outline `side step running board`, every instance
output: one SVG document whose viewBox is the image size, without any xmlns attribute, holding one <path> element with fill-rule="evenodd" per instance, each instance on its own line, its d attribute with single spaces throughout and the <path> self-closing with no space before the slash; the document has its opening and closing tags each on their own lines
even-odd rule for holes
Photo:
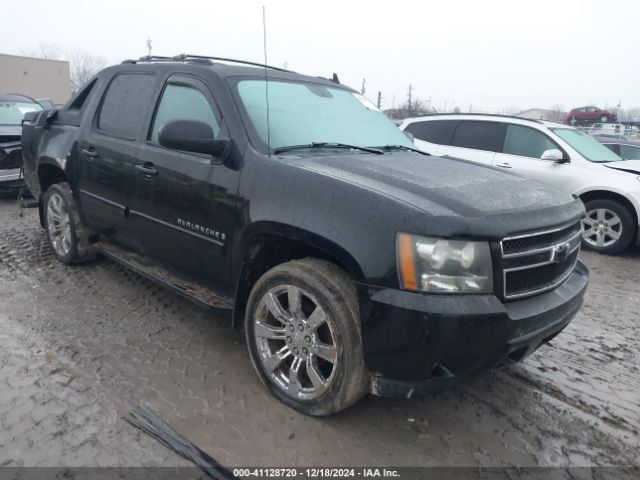
<svg viewBox="0 0 640 480">
<path fill-rule="evenodd" d="M 233 300 L 231 296 L 222 294 L 211 287 L 188 276 L 183 275 L 160 264 L 151 261 L 143 256 L 110 243 L 99 242 L 94 245 L 102 255 L 123 265 L 140 275 L 172 290 L 180 295 L 193 301 L 208 309 L 229 311 L 233 309 Z"/>
</svg>

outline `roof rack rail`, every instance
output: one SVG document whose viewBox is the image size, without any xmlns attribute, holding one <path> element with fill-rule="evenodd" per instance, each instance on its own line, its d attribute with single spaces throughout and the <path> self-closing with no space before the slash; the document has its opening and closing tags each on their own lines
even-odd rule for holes
<svg viewBox="0 0 640 480">
<path fill-rule="evenodd" d="M 179 58 L 179 56 L 174 57 L 160 56 L 144 56 L 137 59 L 131 59 L 125 60 L 121 63 L 124 64 L 153 63 L 161 63 L 165 62 L 170 63 L 176 62 L 193 63 L 199 63 L 211 65 L 213 63 L 209 60 L 192 58 Z"/>
<path fill-rule="evenodd" d="M 426 115 L 422 115 L 422 117 L 441 116 L 447 116 L 451 115 L 462 116 L 486 116 L 504 118 L 513 118 L 521 120 L 525 120 L 543 124 L 544 122 L 540 120 L 527 118 L 525 117 L 520 117 L 516 115 L 499 114 L 483 113 L 464 113 L 438 113 Z"/>
<path fill-rule="evenodd" d="M 194 63 L 213 64 L 213 61 L 219 61 L 270 69 L 285 72 L 291 72 L 290 70 L 254 62 L 247 61 L 223 57 L 208 56 L 187 54 L 180 54 L 172 57 L 162 56 L 145 56 L 141 57 L 137 60 L 126 60 L 121 63 L 126 64 L 148 63 L 161 62 L 177 62 Z"/>
</svg>

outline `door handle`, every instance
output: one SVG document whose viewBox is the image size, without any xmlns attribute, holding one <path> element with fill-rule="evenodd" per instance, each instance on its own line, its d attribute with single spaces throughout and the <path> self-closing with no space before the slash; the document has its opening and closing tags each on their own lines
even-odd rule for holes
<svg viewBox="0 0 640 480">
<path fill-rule="evenodd" d="M 502 162 L 504 163 L 496 164 L 497 167 L 508 169 L 511 169 L 512 167 L 512 165 L 511 164 L 507 162 Z"/>
<path fill-rule="evenodd" d="M 146 164 L 140 164 L 135 166 L 135 169 L 141 173 L 146 177 L 157 176 L 159 172 L 158 171 L 158 170 L 154 168 L 153 164 L 149 163 L 144 163 Z"/>
<path fill-rule="evenodd" d="M 87 158 L 92 159 L 99 157 L 99 153 L 96 151 L 94 147 L 89 147 L 85 149 L 80 150 Z"/>
</svg>

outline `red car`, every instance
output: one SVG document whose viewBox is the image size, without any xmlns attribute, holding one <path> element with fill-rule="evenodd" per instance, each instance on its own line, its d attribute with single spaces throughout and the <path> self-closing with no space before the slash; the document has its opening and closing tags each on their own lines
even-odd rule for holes
<svg viewBox="0 0 640 480">
<path fill-rule="evenodd" d="M 593 106 L 582 107 L 571 110 L 567 116 L 567 123 L 571 124 L 584 123 L 590 123 L 599 122 L 603 123 L 616 120 L 616 114 L 607 110 L 603 110 Z"/>
</svg>

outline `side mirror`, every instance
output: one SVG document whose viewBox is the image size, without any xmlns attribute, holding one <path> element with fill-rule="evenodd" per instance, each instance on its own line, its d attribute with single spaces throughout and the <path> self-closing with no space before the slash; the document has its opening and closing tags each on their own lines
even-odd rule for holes
<svg viewBox="0 0 640 480">
<path fill-rule="evenodd" d="M 557 163 L 566 163 L 569 161 L 564 156 L 563 152 L 558 149 L 550 149 L 543 152 L 542 156 L 540 157 L 542 160 L 546 160 L 553 161 Z"/>
<path fill-rule="evenodd" d="M 230 143 L 230 139 L 215 139 L 211 126 L 203 122 L 192 120 L 176 120 L 168 123 L 161 128 L 158 137 L 159 144 L 166 148 L 187 152 L 197 153 L 219 157 L 225 156 L 228 152 Z"/>
</svg>

